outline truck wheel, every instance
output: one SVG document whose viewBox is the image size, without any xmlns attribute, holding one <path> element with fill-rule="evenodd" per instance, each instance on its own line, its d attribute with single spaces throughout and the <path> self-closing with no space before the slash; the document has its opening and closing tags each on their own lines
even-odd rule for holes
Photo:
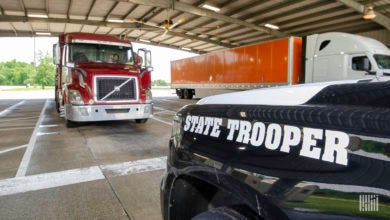
<svg viewBox="0 0 390 220">
<path fill-rule="evenodd" d="M 207 219 L 224 220 L 246 220 L 251 219 L 246 216 L 242 214 L 238 211 L 229 207 L 218 207 L 201 213 L 193 217 L 192 220 L 203 220 Z"/>
<path fill-rule="evenodd" d="M 77 127 L 77 123 L 69 120 L 67 118 L 66 120 L 66 127 L 68 128 L 72 128 Z"/>
<path fill-rule="evenodd" d="M 138 124 L 144 124 L 149 120 L 147 119 L 137 119 L 134 121 Z"/>
<path fill-rule="evenodd" d="M 193 90 L 186 89 L 183 91 L 183 95 L 184 99 L 192 99 L 193 96 L 192 91 Z"/>
<path fill-rule="evenodd" d="M 60 113 L 60 105 L 56 100 L 55 105 L 56 103 L 56 109 L 57 113 Z"/>
</svg>

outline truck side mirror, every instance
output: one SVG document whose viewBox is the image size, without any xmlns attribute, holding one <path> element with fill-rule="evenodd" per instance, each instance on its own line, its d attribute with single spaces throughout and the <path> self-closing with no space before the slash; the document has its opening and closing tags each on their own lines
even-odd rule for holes
<svg viewBox="0 0 390 220">
<path fill-rule="evenodd" d="M 153 71 L 152 63 L 151 58 L 151 51 L 144 48 L 140 49 L 139 48 L 137 53 L 139 58 L 141 58 L 142 62 L 141 64 L 140 62 L 141 69 L 149 71 Z"/>
<path fill-rule="evenodd" d="M 60 62 L 60 53 L 59 44 L 53 44 L 53 63 L 55 64 L 59 64 Z"/>
<path fill-rule="evenodd" d="M 376 75 L 376 71 L 372 71 L 368 69 L 364 69 L 364 70 L 366 73 L 366 75 Z"/>
<path fill-rule="evenodd" d="M 152 72 L 154 70 L 152 66 L 148 67 L 145 69 L 149 72 Z"/>
</svg>

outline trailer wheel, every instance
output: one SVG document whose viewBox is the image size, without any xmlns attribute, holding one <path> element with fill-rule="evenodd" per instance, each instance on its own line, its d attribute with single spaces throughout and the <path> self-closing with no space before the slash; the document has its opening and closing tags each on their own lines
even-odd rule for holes
<svg viewBox="0 0 390 220">
<path fill-rule="evenodd" d="M 147 119 L 135 119 L 135 122 L 138 124 L 144 124 L 149 120 Z"/>
<path fill-rule="evenodd" d="M 193 97 L 192 90 L 188 89 L 186 89 L 183 91 L 183 95 L 184 99 L 192 99 Z"/>
<path fill-rule="evenodd" d="M 184 99 L 184 94 L 183 90 L 181 90 L 177 89 L 176 92 L 176 93 L 179 98 L 180 99 Z"/>
</svg>

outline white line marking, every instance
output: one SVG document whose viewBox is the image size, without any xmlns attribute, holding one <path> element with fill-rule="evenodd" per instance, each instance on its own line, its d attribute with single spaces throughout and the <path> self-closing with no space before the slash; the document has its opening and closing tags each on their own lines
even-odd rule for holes
<svg viewBox="0 0 390 220">
<path fill-rule="evenodd" d="M 105 172 L 107 177 L 111 177 L 120 176 L 145 172 L 165 169 L 166 165 L 166 157 L 159 157 L 157 158 L 153 158 L 121 163 L 101 166 L 101 168 L 95 166 L 84 168 L 41 174 L 27 176 L 17 177 L 9 179 L 0 180 L 0 196 L 10 195 L 27 192 L 52 188 L 62 186 L 87 182 L 92 181 L 106 179 L 102 172 Z"/>
<path fill-rule="evenodd" d="M 25 152 L 22 160 L 19 166 L 19 168 L 17 172 L 16 177 L 25 176 L 27 171 L 28 166 L 31 158 L 32 153 L 34 149 L 37 137 L 38 130 L 41 123 L 42 122 L 44 113 L 48 105 L 48 100 L 46 100 L 43 108 L 41 112 L 38 120 L 35 127 L 32 135 L 28 144 L 27 148 Z"/>
<path fill-rule="evenodd" d="M 165 102 L 178 103 L 179 100 L 163 99 L 161 99 Z"/>
<path fill-rule="evenodd" d="M 0 180 L 0 196 L 9 195 L 26 192 L 39 190 L 74 184 L 97 180 L 105 178 L 100 169 L 96 166 L 92 167 L 84 168 L 51 173 L 27 176 L 18 177 L 10 179 Z"/>
<path fill-rule="evenodd" d="M 156 117 L 155 116 L 162 113 L 163 112 L 157 112 L 159 113 L 155 113 L 152 118 L 153 119 L 157 121 L 161 122 L 170 126 L 172 126 L 172 123 L 171 122 L 167 122 L 163 120 Z M 154 106 L 154 108 L 162 111 L 171 112 L 175 114 L 175 112 L 173 111 L 171 111 L 161 107 Z"/>
<path fill-rule="evenodd" d="M 174 115 L 174 112 L 170 111 L 161 111 L 157 113 L 154 112 L 153 114 L 156 115 L 165 115 L 163 114 L 168 115 Z"/>
<path fill-rule="evenodd" d="M 167 157 L 160 157 L 158 158 L 154 158 L 127 162 L 110 165 L 102 165 L 101 168 L 102 168 L 104 172 L 109 172 L 110 176 L 121 176 L 126 175 L 143 172 L 156 170 L 165 169 L 166 167 L 166 161 Z"/>
<path fill-rule="evenodd" d="M 8 108 L 0 112 L 0 117 L 3 117 L 9 114 L 10 113 L 19 106 L 23 104 L 25 104 L 23 103 L 27 100 L 22 100 L 24 101 L 21 101 L 18 103 L 12 106 L 11 106 Z"/>
<path fill-rule="evenodd" d="M 173 111 L 160 107 L 156 106 L 152 107 L 157 110 L 170 112 L 175 113 L 177 112 Z"/>
<path fill-rule="evenodd" d="M 2 154 L 16 150 L 20 149 L 25 148 L 27 147 L 27 143 L 26 145 L 22 145 L 17 147 L 13 147 L 5 150 L 0 151 L 0 154 Z"/>
<path fill-rule="evenodd" d="M 49 125 L 41 125 L 38 127 L 42 128 L 46 128 L 57 127 L 61 126 L 58 124 L 53 124 Z"/>
<path fill-rule="evenodd" d="M 172 123 L 164 121 L 165 120 L 159 119 L 153 116 L 151 119 L 153 119 L 157 121 L 161 122 L 170 126 L 172 126 Z"/>
<path fill-rule="evenodd" d="M 61 133 L 59 132 L 39 132 L 38 131 L 37 136 L 50 135 L 54 135 L 55 134 L 56 135 Z"/>
</svg>

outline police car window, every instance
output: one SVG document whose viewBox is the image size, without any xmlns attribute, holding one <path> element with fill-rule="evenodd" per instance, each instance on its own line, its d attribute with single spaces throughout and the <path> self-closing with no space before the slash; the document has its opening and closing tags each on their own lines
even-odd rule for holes
<svg viewBox="0 0 390 220">
<path fill-rule="evenodd" d="M 363 56 L 359 56 L 357 57 L 353 57 L 352 60 L 352 69 L 358 71 L 371 70 L 371 64 L 368 58 L 369 57 Z"/>
</svg>

